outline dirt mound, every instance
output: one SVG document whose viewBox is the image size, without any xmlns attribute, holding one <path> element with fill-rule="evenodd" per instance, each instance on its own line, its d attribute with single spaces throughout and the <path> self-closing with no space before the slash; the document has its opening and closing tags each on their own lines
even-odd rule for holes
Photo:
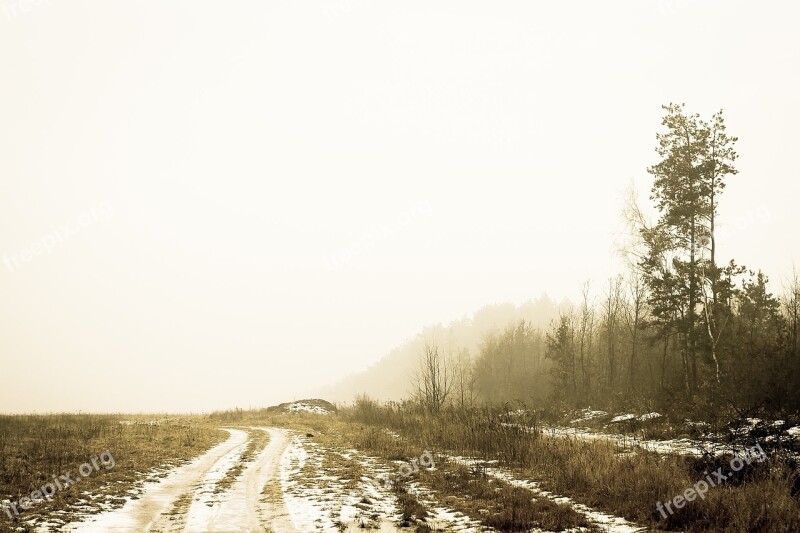
<svg viewBox="0 0 800 533">
<path fill-rule="evenodd" d="M 283 412 L 302 412 L 325 415 L 335 413 L 338 409 L 331 403 L 321 399 L 305 399 L 296 401 L 283 403 L 277 406 L 271 407 L 270 410 L 275 410 Z"/>
</svg>

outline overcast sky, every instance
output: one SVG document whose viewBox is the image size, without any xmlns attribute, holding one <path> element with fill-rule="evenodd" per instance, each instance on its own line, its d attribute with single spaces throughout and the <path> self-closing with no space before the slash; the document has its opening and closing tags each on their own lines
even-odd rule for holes
<svg viewBox="0 0 800 533">
<path fill-rule="evenodd" d="M 797 150 L 800 145 L 800 11 L 796 2 L 637 0 L 625 2 L 442 1 L 219 1 L 0 0 L 0 363 L 0 411 L 169 411 L 258 406 L 286 400 L 366 366 L 427 324 L 453 320 L 490 303 L 526 300 L 547 291 L 554 299 L 574 297 L 585 279 L 601 284 L 616 269 L 613 250 L 623 192 L 634 181 L 646 203 L 662 104 L 675 100 L 706 116 L 724 107 L 731 133 L 739 136 L 739 175 L 729 180 L 720 215 L 729 232 L 720 254 L 769 273 L 777 288 L 800 257 Z"/>
</svg>

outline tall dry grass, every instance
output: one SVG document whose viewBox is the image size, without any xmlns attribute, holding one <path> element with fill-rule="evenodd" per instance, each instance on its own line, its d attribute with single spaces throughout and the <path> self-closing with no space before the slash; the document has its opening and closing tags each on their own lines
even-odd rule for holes
<svg viewBox="0 0 800 533">
<path fill-rule="evenodd" d="M 513 413 L 486 408 L 469 410 L 448 410 L 432 415 L 409 404 L 382 405 L 362 399 L 353 407 L 342 411 L 341 416 L 352 423 L 370 425 L 375 431 L 363 432 L 366 447 L 399 447 L 384 429 L 396 431 L 419 448 L 498 461 L 524 478 L 539 481 L 544 488 L 572 497 L 585 504 L 657 528 L 696 531 L 718 531 L 723 523 L 725 531 L 800 531 L 800 483 L 796 461 L 773 456 L 763 463 L 754 463 L 723 485 L 711 489 L 704 500 L 698 499 L 664 518 L 656 509 L 656 503 L 671 500 L 729 459 L 694 458 L 645 452 L 625 453 L 610 442 L 589 442 L 567 437 L 557 437 L 541 434 L 537 429 L 538 421 L 535 413 Z"/>
<path fill-rule="evenodd" d="M 55 510 L 69 510 L 72 504 L 81 499 L 80 492 L 87 491 L 102 497 L 110 496 L 121 503 L 123 495 L 148 472 L 190 459 L 225 438 L 227 434 L 215 428 L 199 417 L 68 414 L 45 415 L 0 415 L 0 499 L 15 502 L 52 481 L 53 477 L 71 473 L 74 479 L 80 465 L 107 451 L 113 456 L 115 464 L 112 469 L 101 468 L 71 487 L 59 492 L 50 500 L 46 500 L 12 519 L 4 512 L 0 512 L 0 531 L 12 530 L 23 521 L 43 516 Z"/>
</svg>

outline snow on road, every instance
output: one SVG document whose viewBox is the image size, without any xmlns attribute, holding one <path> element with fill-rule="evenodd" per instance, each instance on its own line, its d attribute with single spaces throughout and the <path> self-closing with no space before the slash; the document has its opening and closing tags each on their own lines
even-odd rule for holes
<svg viewBox="0 0 800 533">
<path fill-rule="evenodd" d="M 286 436 L 284 432 L 270 428 L 249 428 L 255 431 L 264 431 L 270 434 L 270 442 L 258 455 L 255 460 L 250 461 L 231 487 L 220 494 L 216 494 L 216 482 L 241 459 L 241 451 L 237 449 L 215 465 L 197 490 L 186 520 L 185 531 L 263 531 L 265 524 L 284 515 L 279 509 L 271 513 L 266 502 L 262 498 L 263 489 L 271 478 L 277 474 L 279 459 L 286 447 Z M 281 530 L 291 531 L 284 526 Z M 273 505 L 280 502 L 273 500 Z"/>
<path fill-rule="evenodd" d="M 235 465 L 241 461 L 251 437 L 247 431 L 240 429 L 226 429 L 230 435 L 228 439 L 188 464 L 174 470 L 162 480 L 145 484 L 141 498 L 129 500 L 122 508 L 89 517 L 86 522 L 69 523 L 61 531 L 88 533 L 113 532 L 155 532 L 268 531 L 271 527 L 275 532 L 298 533 L 287 518 L 282 497 L 274 498 L 269 491 L 271 481 L 278 479 L 280 460 L 288 443 L 287 431 L 270 428 L 247 428 L 253 431 L 267 431 L 270 437 L 268 444 L 255 458 L 247 462 L 243 470 L 229 487 L 220 490 L 218 484 Z"/>
<path fill-rule="evenodd" d="M 180 496 L 190 490 L 219 462 L 246 442 L 247 435 L 245 431 L 226 429 L 231 434 L 228 439 L 189 463 L 174 470 L 162 480 L 146 483 L 139 499 L 130 499 L 120 508 L 92 516 L 85 522 L 71 523 L 64 526 L 61 531 L 72 531 L 84 533 L 123 532 L 161 531 L 169 529 L 170 518 L 167 514 Z"/>
<path fill-rule="evenodd" d="M 363 531 L 390 532 L 409 531 L 408 527 L 401 527 L 402 517 L 397 498 L 390 484 L 383 482 L 397 467 L 356 451 L 327 447 L 301 434 L 278 428 L 253 427 L 249 428 L 226 428 L 229 438 L 189 463 L 172 470 L 162 480 L 145 483 L 138 499 L 129 499 L 122 507 L 95 515 L 87 515 L 85 521 L 66 524 L 60 531 L 81 532 L 161 532 L 264 531 L 278 533 L 294 533 Z M 415 481 L 409 485 L 410 492 L 432 513 L 424 520 L 434 531 L 470 533 L 484 532 L 490 529 L 442 504 L 434 492 Z M 542 490 L 533 482 L 516 479 L 504 470 L 488 466 L 486 473 L 531 490 L 535 497 L 543 497 L 570 504 L 601 529 L 621 533 L 638 531 L 637 527 L 617 517 L 607 515 Z M 261 450 L 245 452 L 258 431 L 268 432 L 268 444 Z M 469 459 L 457 458 L 467 464 Z"/>
</svg>

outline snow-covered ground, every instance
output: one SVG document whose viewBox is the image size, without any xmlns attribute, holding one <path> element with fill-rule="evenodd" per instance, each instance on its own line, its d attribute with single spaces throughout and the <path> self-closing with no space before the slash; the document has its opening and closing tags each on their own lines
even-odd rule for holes
<svg viewBox="0 0 800 533">
<path fill-rule="evenodd" d="M 582 423 L 598 418 L 603 417 L 609 415 L 606 411 L 586 409 L 585 408 L 582 412 L 580 417 L 575 419 L 571 421 L 571 424 Z"/>
<path fill-rule="evenodd" d="M 584 515 L 587 520 L 594 526 L 610 533 L 634 533 L 646 529 L 636 525 L 622 518 L 599 511 L 574 501 L 568 497 L 556 495 L 548 491 L 541 489 L 536 481 L 520 479 L 513 474 L 510 470 L 502 468 L 496 466 L 496 462 L 489 462 L 476 459 L 456 456 L 449 456 L 453 461 L 466 466 L 474 467 L 479 466 L 485 474 L 515 486 L 530 490 L 534 497 L 545 498 L 557 503 L 568 505 L 577 512 Z"/>
<path fill-rule="evenodd" d="M 320 414 L 325 415 L 330 414 L 330 411 L 319 405 L 314 405 L 302 402 L 293 402 L 286 407 L 286 410 L 290 412 L 304 412 L 316 414 Z"/>
<path fill-rule="evenodd" d="M 467 516 L 448 507 L 440 504 L 437 500 L 434 492 L 418 483 L 414 482 L 410 484 L 409 491 L 417 500 L 428 508 L 432 516 L 426 520 L 427 525 L 434 531 L 446 531 L 462 533 L 485 533 L 494 532 L 495 530 L 483 525 Z"/>
<path fill-rule="evenodd" d="M 278 428 L 228 428 L 229 438 L 193 461 L 163 473 L 160 479 L 146 483 L 119 508 L 87 505 L 81 520 L 65 523 L 60 513 L 37 525 L 37 531 L 108 532 L 150 532 L 268 531 L 292 533 L 363 531 L 390 532 L 409 531 L 408 527 L 402 527 L 402 517 L 392 485 L 383 481 L 397 471 L 397 466 L 385 463 L 356 451 L 328 448 L 301 434 Z M 474 533 L 490 531 L 478 523 L 438 502 L 433 492 L 418 484 L 411 484 L 415 495 L 432 513 L 424 520 L 435 531 L 458 533 Z M 270 433 L 267 445 L 251 457 L 245 454 L 257 430 Z M 231 470 L 244 461 L 241 471 Z M 220 484 L 225 479 L 231 484 Z"/>
<path fill-rule="evenodd" d="M 760 430 L 768 428 L 770 434 L 764 437 L 761 442 L 774 443 L 779 439 L 791 449 L 793 443 L 796 447 L 800 442 L 800 426 L 781 430 L 786 424 L 783 420 L 767 423 L 757 418 L 744 418 L 737 428 L 728 430 L 731 435 L 706 434 L 701 438 L 646 439 L 636 434 L 617 433 L 610 429 L 614 427 L 623 428 L 627 422 L 647 422 L 663 417 L 660 413 L 652 412 L 641 415 L 625 413 L 612 416 L 605 411 L 582 409 L 579 417 L 570 421 L 570 426 L 563 426 L 543 424 L 537 426 L 544 434 L 556 437 L 566 437 L 589 441 L 604 441 L 613 443 L 624 449 L 634 451 L 638 449 L 663 454 L 688 455 L 693 456 L 717 456 L 738 454 L 750 448 L 754 443 L 740 444 L 732 443 L 730 435 L 738 437 L 736 440 L 756 434 Z M 685 424 L 707 432 L 709 424 L 687 420 Z M 579 426 L 593 421 L 593 427 L 602 424 L 602 418 L 612 417 L 602 426 L 603 430 Z M 524 427 L 520 423 L 510 422 L 506 425 Z M 751 437 L 750 441 L 760 440 Z"/>
<path fill-rule="evenodd" d="M 294 436 L 281 462 L 281 480 L 286 508 L 296 529 L 305 532 L 318 531 L 322 532 L 355 531 L 366 528 L 377 531 L 397 531 L 395 525 L 399 520 L 396 500 L 390 492 L 382 487 L 372 484 L 366 476 L 355 479 L 349 479 L 333 469 L 334 465 L 329 456 L 335 452 L 328 450 L 313 442 L 306 442 L 299 436 Z M 354 457 L 338 456 L 342 462 L 355 461 Z"/>
<path fill-rule="evenodd" d="M 655 412 L 651 412 L 642 415 L 638 417 L 639 422 L 640 421 L 645 421 L 653 419 L 660 418 L 662 415 L 659 413 Z"/>
<path fill-rule="evenodd" d="M 700 456 L 708 455 L 717 456 L 741 453 L 746 447 L 722 443 L 685 438 L 659 440 L 655 439 L 642 439 L 635 435 L 599 432 L 585 428 L 562 427 L 556 426 L 541 426 L 543 434 L 558 437 L 569 437 L 587 441 L 604 441 L 613 443 L 624 449 L 639 449 L 664 454 Z"/>
<path fill-rule="evenodd" d="M 162 479 L 145 484 L 137 497 L 129 499 L 122 507 L 91 516 L 84 516 L 85 520 L 64 525 L 61 531 L 90 532 L 118 532 L 229 531 L 263 531 L 266 526 L 277 523 L 282 514 L 280 504 L 268 503 L 263 492 L 270 479 L 277 476 L 279 459 L 288 444 L 285 432 L 270 428 L 248 428 L 254 431 L 269 431 L 270 437 L 268 445 L 245 464 L 230 486 L 220 490 L 218 483 L 241 461 L 252 435 L 241 429 L 226 429 L 230 435 L 228 439 L 186 465 L 173 469 Z M 45 527 L 39 531 L 54 531 L 53 525 Z M 296 533 L 291 529 L 280 528 L 275 530 Z"/>
<path fill-rule="evenodd" d="M 408 527 L 401 527 L 402 518 L 396 497 L 384 480 L 397 470 L 355 450 L 339 450 L 329 449 L 296 434 L 281 462 L 281 480 L 286 508 L 296 529 L 303 532 L 377 531 L 382 532 L 410 531 Z M 434 493 L 418 483 L 411 483 L 411 493 L 432 512 L 424 521 L 433 531 L 456 533 L 476 533 L 490 530 L 438 501 Z"/>
<path fill-rule="evenodd" d="M 361 531 L 409 531 L 403 524 L 399 502 L 391 484 L 383 481 L 398 474 L 400 465 L 388 463 L 351 449 L 343 449 L 324 445 L 325 440 L 279 428 L 228 428 L 229 438 L 191 462 L 161 472 L 134 490 L 121 507 L 101 496 L 86 494 L 71 511 L 54 513 L 47 521 L 27 524 L 37 531 L 128 532 L 153 531 L 261 531 L 269 527 L 277 533 L 295 533 Z M 543 498 L 569 506 L 581 514 L 596 528 L 617 533 L 632 533 L 643 529 L 623 518 L 605 513 L 543 490 L 535 480 L 522 479 L 511 470 L 499 467 L 496 463 L 461 457 L 451 457 L 456 463 L 479 467 L 493 478 L 530 491 L 533 498 Z M 661 453 L 716 454 L 738 452 L 730 447 L 686 439 L 660 441 L 638 439 L 625 435 L 594 432 L 584 428 L 545 427 L 542 431 L 553 436 L 608 441 L 625 448 L 640 448 Z M 423 521 L 434 531 L 457 533 L 481 533 L 493 530 L 443 503 L 458 506 L 457 500 L 442 499 L 418 478 L 406 483 L 406 490 L 430 513 Z M 268 443 L 262 450 L 244 455 L 258 430 L 269 433 Z M 790 435 L 800 436 L 800 426 L 785 430 Z M 754 419 L 747 424 L 762 427 L 762 421 Z M 64 522 L 77 514 L 83 521 Z M 656 418 L 657 412 L 636 417 Z"/>
<path fill-rule="evenodd" d="M 109 531 L 120 532 L 167 531 L 171 529 L 171 517 L 168 513 L 181 495 L 191 490 L 208 475 L 214 475 L 218 463 L 228 461 L 228 457 L 233 454 L 247 442 L 247 432 L 229 429 L 230 437 L 224 442 L 214 447 L 206 453 L 187 464 L 172 470 L 162 479 L 146 483 L 143 487 L 140 496 L 135 499 L 129 499 L 122 507 L 93 515 L 85 515 L 85 521 L 67 523 L 61 530 L 98 533 Z M 48 527 L 40 531 L 54 531 Z"/>
<path fill-rule="evenodd" d="M 611 423 L 617 423 L 635 419 L 637 419 L 637 416 L 632 414 L 622 414 L 624 415 L 619 415 L 614 417 L 610 422 Z"/>
</svg>

